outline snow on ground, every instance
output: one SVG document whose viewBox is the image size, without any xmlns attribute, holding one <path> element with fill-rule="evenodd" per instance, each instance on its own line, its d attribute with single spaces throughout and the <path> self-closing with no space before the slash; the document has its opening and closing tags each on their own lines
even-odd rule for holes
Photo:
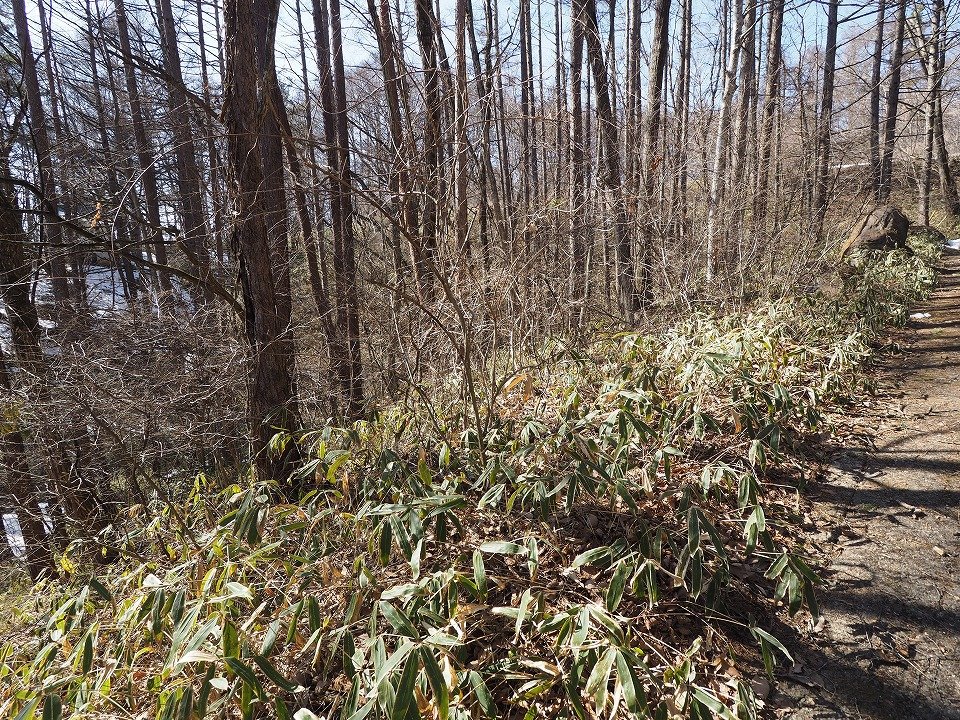
<svg viewBox="0 0 960 720">
<path fill-rule="evenodd" d="M 22 534 L 22 530 L 17 513 L 5 513 L 1 516 L 7 543 L 15 557 L 21 559 L 25 557 L 26 551 L 26 545 Z M 47 503 L 38 503 L 42 516 L 44 527 L 48 535 L 52 533 L 54 528 L 52 517 L 49 512 L 49 507 Z"/>
<path fill-rule="evenodd" d="M 17 558 L 23 558 L 25 555 L 26 546 L 23 538 L 19 521 L 15 513 L 6 513 L 2 515 L 3 527 L 5 532 L 7 544 L 13 553 Z"/>
</svg>

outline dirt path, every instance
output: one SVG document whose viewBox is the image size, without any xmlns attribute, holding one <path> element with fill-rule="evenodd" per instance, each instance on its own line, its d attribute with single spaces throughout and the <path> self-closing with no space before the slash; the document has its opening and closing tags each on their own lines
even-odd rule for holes
<svg viewBox="0 0 960 720">
<path fill-rule="evenodd" d="M 824 622 L 801 639 L 795 667 L 780 680 L 780 695 L 772 700 L 780 717 L 808 720 L 833 718 L 918 719 L 960 718 L 960 356 L 960 257 L 945 258 L 938 290 L 926 305 L 912 311 L 930 315 L 913 321 L 898 340 L 905 351 L 884 360 L 879 395 L 865 424 L 874 448 L 848 449 L 835 459 L 830 479 L 822 486 L 814 507 L 834 518 L 829 546 L 834 554 L 822 595 Z"/>
</svg>

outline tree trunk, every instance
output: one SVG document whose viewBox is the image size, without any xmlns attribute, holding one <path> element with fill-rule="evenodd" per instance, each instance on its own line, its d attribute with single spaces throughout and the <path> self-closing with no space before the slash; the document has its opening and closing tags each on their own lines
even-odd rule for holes
<svg viewBox="0 0 960 720">
<path fill-rule="evenodd" d="M 757 60 L 756 47 L 757 1 L 752 0 L 747 3 L 744 27 L 744 46 L 740 60 L 739 102 L 736 121 L 736 141 L 732 175 L 737 186 L 746 194 L 749 186 L 746 180 L 751 170 L 752 159 L 748 141 L 751 134 L 757 88 L 756 77 L 756 64 Z M 741 207 L 746 207 L 745 202 Z"/>
<path fill-rule="evenodd" d="M 740 54 L 742 49 L 743 13 L 743 0 L 735 0 L 733 11 L 733 31 L 730 44 L 728 59 L 724 73 L 723 91 L 717 124 L 717 134 L 714 149 L 713 165 L 708 203 L 706 262 L 706 280 L 708 284 L 713 283 L 716 269 L 717 241 L 720 230 L 718 224 L 722 201 L 726 186 L 727 153 L 730 141 L 730 117 L 737 84 L 736 80 Z"/>
<path fill-rule="evenodd" d="M 317 140 L 314 131 L 313 101 L 309 84 L 305 43 L 300 0 L 296 0 L 295 5 L 299 43 L 306 122 L 308 156 L 312 186 L 312 206 L 316 226 L 310 236 L 304 238 L 311 288 L 318 311 L 323 315 L 325 307 L 330 315 L 321 320 L 332 328 L 334 321 L 330 299 L 328 273 L 324 249 L 324 210 L 316 152 Z"/>
<path fill-rule="evenodd" d="M 156 158 L 147 136 L 141 100 L 133 60 L 125 4 L 125 0 L 115 0 L 118 36 L 123 64 L 130 113 L 134 132 L 138 161 L 149 225 L 150 242 L 156 263 L 162 267 L 168 264 L 166 249 L 162 236 L 156 164 Z M 160 267 L 157 272 L 157 280 L 162 292 L 169 297 L 174 289 L 169 274 Z"/>
<path fill-rule="evenodd" d="M 356 274 L 349 144 L 339 0 L 331 0 L 329 15 L 326 0 L 313 0 L 320 78 L 320 85 L 328 163 L 332 171 L 330 197 L 333 240 L 333 267 L 337 301 L 337 324 L 344 343 L 332 353 L 339 390 L 347 417 L 356 418 L 362 412 L 363 400 L 360 347 L 359 306 Z"/>
<path fill-rule="evenodd" d="M 29 241 L 23 229 L 22 215 L 12 188 L 0 185 L 0 297 L 5 305 L 15 355 L 25 381 L 29 386 L 30 400 L 40 416 L 50 411 L 50 382 L 48 361 L 41 348 L 41 331 L 36 308 L 31 298 L 32 266 L 26 251 Z M 80 527 L 102 529 L 102 505 L 92 484 L 82 474 L 70 478 L 69 463 L 66 457 L 67 446 L 63 435 L 53 423 L 42 420 L 36 431 L 48 456 L 48 468 L 52 488 L 56 490 L 70 518 Z M 0 159 L 0 175 L 9 175 L 7 156 Z"/>
<path fill-rule="evenodd" d="M 646 211 L 642 222 L 641 253 L 641 285 L 645 299 L 652 300 L 650 265 L 654 235 L 654 218 L 659 216 L 662 209 L 655 199 L 657 180 L 662 163 L 657 154 L 660 141 L 661 111 L 667 59 L 669 48 L 669 21 L 671 4 L 670 0 L 657 0 L 655 13 L 651 59 L 649 71 L 648 102 L 645 117 L 644 150 L 644 199 Z"/>
<path fill-rule="evenodd" d="M 836 60 L 837 48 L 838 14 L 839 0 L 829 0 L 828 8 L 827 27 L 820 113 L 818 120 L 817 155 L 813 199 L 813 233 L 818 236 L 821 231 L 829 199 L 830 185 L 830 169 Z"/>
<path fill-rule="evenodd" d="M 223 242 L 223 201 L 221 196 L 220 175 L 221 164 L 215 141 L 213 123 L 208 119 L 204 120 L 204 135 L 207 153 L 209 186 L 212 209 L 212 216 L 215 240 L 214 245 L 217 261 L 221 266 L 225 261 Z M 197 31 L 203 98 L 206 105 L 212 110 L 212 99 L 209 79 L 202 0 L 196 0 Z M 214 13 L 218 11 L 215 6 Z"/>
<path fill-rule="evenodd" d="M 28 573 L 32 580 L 37 581 L 49 570 L 53 569 L 53 558 L 39 505 L 41 494 L 31 471 L 26 443 L 13 410 L 8 410 L 5 414 L 6 427 L 0 435 L 0 459 L 6 470 L 4 500 L 15 508 L 25 546 L 25 560 Z M 5 355 L 0 347 L 0 392 L 8 396 L 13 404 L 12 389 Z"/>
<path fill-rule="evenodd" d="M 960 197 L 950 165 L 950 160 L 945 141 L 943 104 L 942 102 L 948 28 L 944 0 L 934 0 L 934 26 L 935 48 L 933 73 L 934 79 L 932 101 L 933 105 L 934 145 L 940 186 L 947 212 L 955 218 L 960 218 Z"/>
<path fill-rule="evenodd" d="M 235 222 L 231 240 L 233 252 L 238 261 L 247 341 L 249 346 L 248 411 L 256 470 L 261 479 L 285 480 L 288 458 L 275 458 L 267 450 L 276 429 L 295 431 L 299 426 L 292 362 L 282 340 L 287 329 L 282 323 L 273 271 L 267 215 L 262 194 L 264 179 L 261 152 L 262 129 L 258 117 L 268 98 L 267 78 L 260 76 L 256 48 L 264 50 L 272 38 L 269 28 L 276 18 L 275 14 L 255 18 L 251 4 L 246 0 L 228 0 L 225 7 L 226 57 L 226 90 L 223 115 L 228 134 L 229 166 L 233 177 Z M 259 11 L 279 10 L 277 5 Z"/>
<path fill-rule="evenodd" d="M 26 92 L 32 138 L 43 194 L 40 199 L 42 216 L 46 216 L 57 210 L 56 180 L 52 160 L 52 150 L 49 137 L 46 115 L 42 100 L 24 0 L 13 0 L 13 10 L 21 58 L 22 76 Z M 50 277 L 55 301 L 60 311 L 68 309 L 72 305 L 65 256 L 67 249 L 62 227 L 55 219 L 51 218 L 43 223 L 44 243 L 48 251 Z"/>
<path fill-rule="evenodd" d="M 770 165 L 777 106 L 779 105 L 782 68 L 782 36 L 785 0 L 770 0 L 767 48 L 765 88 L 760 135 L 760 149 L 758 163 L 758 179 L 756 196 L 755 225 L 758 230 L 765 232 L 768 203 Z"/>
<path fill-rule="evenodd" d="M 456 0 L 456 29 L 455 56 L 457 69 L 455 99 L 455 145 L 454 164 L 456 215 L 455 224 L 457 253 L 470 252 L 468 233 L 468 197 L 467 149 L 468 145 L 467 128 L 468 100 L 466 46 L 466 25 L 467 11 L 466 6 L 469 0 Z"/>
<path fill-rule="evenodd" d="M 433 278 L 427 273 L 436 269 L 435 262 L 438 243 L 439 227 L 438 203 L 442 195 L 440 178 L 441 168 L 442 121 L 443 105 L 440 90 L 440 73 L 438 55 L 436 29 L 437 24 L 430 0 L 415 0 L 416 12 L 416 29 L 424 77 L 424 100 L 425 106 L 423 133 L 422 174 L 424 178 L 421 247 L 416 248 L 415 261 L 418 283 L 422 296 L 427 297 L 432 295 Z"/>
<path fill-rule="evenodd" d="M 598 25 L 595 0 L 574 0 L 574 7 L 581 11 L 588 56 L 595 86 L 597 121 L 603 161 L 603 178 L 605 186 L 610 194 L 613 207 L 617 281 L 620 308 L 627 322 L 632 323 L 636 312 L 640 309 L 640 298 L 636 285 L 633 256 L 628 226 L 622 181 L 619 135 L 617 121 L 613 114 L 607 65 L 602 50 Z"/>
<path fill-rule="evenodd" d="M 886 0 L 878 0 L 878 4 L 876 32 L 872 62 L 872 70 L 870 90 L 870 153 L 871 171 L 870 175 L 871 191 L 875 199 L 879 202 L 880 196 L 881 175 L 880 146 L 881 139 L 880 124 L 881 87 L 886 7 Z"/>
<path fill-rule="evenodd" d="M 85 11 L 88 34 L 88 53 L 94 96 L 94 104 L 97 117 L 97 126 L 101 152 L 105 158 L 111 156 L 111 147 L 108 130 L 106 110 L 98 70 L 99 64 L 96 55 L 95 35 L 90 0 L 85 0 Z M 126 215 L 118 212 L 113 229 L 116 237 L 116 244 L 110 246 L 115 264 L 121 273 L 126 298 L 131 309 L 135 305 L 132 301 L 136 296 L 140 287 L 140 282 L 136 276 L 130 260 L 123 253 L 129 250 L 131 245 Z M 112 200 L 116 202 L 121 199 L 121 191 L 119 179 L 114 164 L 108 164 L 106 169 L 107 179 L 107 188 Z"/>
<path fill-rule="evenodd" d="M 676 132 L 677 160 L 677 186 L 675 202 L 679 216 L 678 238 L 685 249 L 688 238 L 688 204 L 687 192 L 689 172 L 689 146 L 690 100 L 692 49 L 692 0 L 683 0 L 681 27 L 680 67 L 678 73 L 676 97 L 676 115 L 677 119 Z"/>
<path fill-rule="evenodd" d="M 891 76 L 887 94 L 885 122 L 882 153 L 880 167 L 879 201 L 884 202 L 888 200 L 891 188 L 893 156 L 896 136 L 896 125 L 899 108 L 899 97 L 903 60 L 903 52 L 906 18 L 906 0 L 898 0 L 894 48 L 891 63 Z"/>
<path fill-rule="evenodd" d="M 208 231 L 205 216 L 200 173 L 197 161 L 189 107 L 184 89 L 177 35 L 170 0 L 158 0 L 158 14 L 165 73 L 167 77 L 168 104 L 174 140 L 179 196 L 185 248 L 189 260 L 196 265 L 201 283 L 194 295 L 195 302 L 210 302 L 214 297 L 209 283 L 210 273 Z"/>
<path fill-rule="evenodd" d="M 583 72 L 584 24 L 582 4 L 575 3 L 570 25 L 571 43 L 570 78 L 571 111 L 570 152 L 571 156 L 569 185 L 570 197 L 569 216 L 570 220 L 569 237 L 570 270 L 568 291 L 571 301 L 570 325 L 575 329 L 583 316 L 587 282 L 584 263 L 586 252 L 585 225 L 584 219 L 586 198 L 587 176 L 584 152 L 583 101 L 582 95 Z"/>
</svg>

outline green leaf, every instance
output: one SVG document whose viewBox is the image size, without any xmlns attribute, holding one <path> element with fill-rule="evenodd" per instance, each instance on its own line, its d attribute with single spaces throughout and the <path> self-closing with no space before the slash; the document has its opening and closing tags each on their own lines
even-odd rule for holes
<svg viewBox="0 0 960 720">
<path fill-rule="evenodd" d="M 420 566 L 424 545 L 424 539 L 421 538 L 416 545 L 410 559 L 411 575 L 413 580 L 418 580 L 420 575 Z"/>
<path fill-rule="evenodd" d="M 480 599 L 485 599 L 487 592 L 487 579 L 482 555 L 480 551 L 476 550 L 473 554 L 473 567 L 474 581 L 476 585 Z"/>
<path fill-rule="evenodd" d="M 493 719 L 498 718 L 498 710 L 491 694 L 479 672 L 475 671 L 469 671 L 468 675 L 470 684 L 472 687 L 479 704 L 486 717 Z"/>
<path fill-rule="evenodd" d="M 712 693 L 701 687 L 697 686 L 693 686 L 691 690 L 695 700 L 705 706 L 716 717 L 724 718 L 726 720 L 737 720 L 730 710 L 717 698 Z"/>
<path fill-rule="evenodd" d="M 262 685 L 251 668 L 236 658 L 228 657 L 224 659 L 227 667 L 237 675 L 250 689 L 255 694 L 260 698 L 264 698 L 264 693 Z"/>
<path fill-rule="evenodd" d="M 42 715 L 42 720 L 61 720 L 63 711 L 62 702 L 58 694 L 47 694 L 44 699 Z"/>
<path fill-rule="evenodd" d="M 623 629 L 617 621 L 602 608 L 598 605 L 592 604 L 587 607 L 590 615 L 602 625 L 606 628 L 610 635 L 618 644 L 624 644 L 624 633 Z"/>
<path fill-rule="evenodd" d="M 614 612 L 619 607 L 625 590 L 626 584 L 633 570 L 633 566 L 625 560 L 621 560 L 616 566 L 607 591 L 605 600 L 607 611 Z"/>
<path fill-rule="evenodd" d="M 391 720 L 407 720 L 412 713 L 419 715 L 414 691 L 419 669 L 418 653 L 413 653 L 408 656 L 398 684 L 396 689 Z"/>
<path fill-rule="evenodd" d="M 297 691 L 298 685 L 286 679 L 266 657 L 253 653 L 252 657 L 254 661 L 269 679 L 282 689 L 288 692 L 292 692 Z"/>
<path fill-rule="evenodd" d="M 520 636 L 522 626 L 526 618 L 528 609 L 532 598 L 531 592 L 529 588 L 526 588 L 522 594 L 519 603 L 515 624 L 515 628 L 514 643 L 516 643 Z"/>
<path fill-rule="evenodd" d="M 647 698 L 642 684 L 634 673 L 632 657 L 628 655 L 626 651 L 618 649 L 616 659 L 617 673 L 622 689 L 624 701 L 629 711 L 637 715 L 646 715 L 647 709 Z"/>
<path fill-rule="evenodd" d="M 418 462 L 418 474 L 421 481 L 425 487 L 431 487 L 433 480 L 432 475 L 424 457 L 421 457 Z"/>
<path fill-rule="evenodd" d="M 439 720 L 446 720 L 449 716 L 449 691 L 440 666 L 433 653 L 429 648 L 421 647 L 420 654 L 426 675 L 435 697 L 438 716 Z"/>
<path fill-rule="evenodd" d="M 220 624 L 220 617 L 217 615 L 213 615 L 197 630 L 183 648 L 184 656 L 198 649 L 211 633 Z M 225 645 L 223 654 L 227 655 Z M 183 662 L 182 658 L 176 662 L 179 663 Z M 225 626 L 224 633 L 228 632 Z M 236 656 L 236 652 L 232 655 Z"/>
<path fill-rule="evenodd" d="M 537 541 L 535 537 L 530 537 L 527 543 L 528 556 L 527 565 L 531 580 L 535 580 L 539 562 L 539 550 Z"/>
<path fill-rule="evenodd" d="M 572 567 L 577 569 L 583 565 L 590 565 L 597 564 L 598 561 L 612 555 L 612 548 L 609 546 L 600 546 L 602 547 L 593 548 L 578 555 L 574 560 Z"/>
<path fill-rule="evenodd" d="M 408 617 L 403 611 L 396 608 L 388 602 L 382 600 L 378 603 L 380 611 L 397 632 L 415 639 L 419 638 L 418 632 Z"/>
<path fill-rule="evenodd" d="M 269 656 L 273 649 L 278 639 L 280 630 L 282 617 L 277 617 L 270 625 L 266 634 L 261 644 L 260 655 Z"/>
<path fill-rule="evenodd" d="M 40 696 L 36 696 L 28 703 L 23 707 L 14 720 L 28 720 L 32 718 L 35 710 L 40 703 L 41 699 Z"/>
<path fill-rule="evenodd" d="M 362 720 L 374 710 L 378 702 L 374 699 L 362 706 L 347 719 L 350 720 Z M 295 716 L 296 720 L 300 719 Z"/>
<path fill-rule="evenodd" d="M 194 700 L 192 687 L 188 685 L 182 691 L 176 713 L 177 720 L 190 720 L 193 714 Z"/>
<path fill-rule="evenodd" d="M 250 589 L 246 586 L 238 582 L 227 582 L 226 585 L 227 598 L 241 598 L 253 602 L 253 595 Z"/>
<path fill-rule="evenodd" d="M 384 590 L 380 595 L 380 599 L 385 600 L 391 600 L 401 598 L 406 599 L 411 597 L 417 593 L 422 587 L 416 583 L 407 583 Z"/>
<path fill-rule="evenodd" d="M 503 541 L 491 541 L 483 543 L 478 550 L 486 553 L 497 554 L 518 555 L 527 553 L 527 548 L 516 543 Z"/>
<path fill-rule="evenodd" d="M 700 525 L 699 510 L 694 506 L 690 506 L 688 513 L 688 551 L 691 556 L 700 548 Z"/>
<path fill-rule="evenodd" d="M 382 565 L 387 565 L 390 559 L 392 543 L 392 530 L 390 522 L 383 522 L 380 524 L 379 547 L 379 559 Z"/>
<path fill-rule="evenodd" d="M 792 663 L 793 659 L 786 647 L 776 638 L 772 635 L 757 627 L 754 627 L 750 630 L 759 641 L 761 646 L 761 651 L 768 676 L 772 677 L 775 660 L 771 651 L 771 647 L 776 648 Z"/>
<path fill-rule="evenodd" d="M 598 714 L 603 715 L 606 706 L 610 673 L 617 656 L 617 648 L 612 646 L 607 648 L 592 669 L 587 681 L 585 688 L 586 693 L 594 698 Z"/>
<path fill-rule="evenodd" d="M 90 578 L 88 585 L 95 590 L 95 592 L 112 605 L 114 602 L 113 596 L 104 584 L 95 578 Z"/>
<path fill-rule="evenodd" d="M 239 657 L 240 646 L 236 626 L 229 620 L 225 620 L 223 627 L 221 642 L 223 654 L 225 658 L 235 658 Z"/>
<path fill-rule="evenodd" d="M 339 451 L 340 453 L 330 464 L 326 476 L 327 482 L 332 484 L 335 483 L 336 475 L 337 470 L 349 459 L 349 451 Z"/>
<path fill-rule="evenodd" d="M 278 697 L 274 699 L 274 715 L 277 720 L 292 720 L 292 717 L 286 703 L 280 698 Z"/>
<path fill-rule="evenodd" d="M 176 661 L 176 666 L 197 662 L 202 662 L 213 663 L 218 660 L 217 656 L 209 652 L 198 650 L 193 650 L 186 653 Z"/>
<path fill-rule="evenodd" d="M 390 657 L 379 661 L 375 655 L 374 659 L 375 679 L 375 685 L 379 686 L 386 681 L 392 672 L 399 666 L 415 647 L 414 643 L 409 640 L 405 640 L 394 652 Z"/>
<path fill-rule="evenodd" d="M 93 656 L 94 644 L 92 631 L 89 631 L 86 635 L 83 646 L 82 673 L 85 674 L 89 673 L 92 667 L 93 661 Z"/>
</svg>

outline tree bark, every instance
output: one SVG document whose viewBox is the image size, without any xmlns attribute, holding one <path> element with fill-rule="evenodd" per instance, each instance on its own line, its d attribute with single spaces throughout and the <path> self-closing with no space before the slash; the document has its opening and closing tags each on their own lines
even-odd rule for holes
<svg viewBox="0 0 960 720">
<path fill-rule="evenodd" d="M 755 225 L 761 232 L 765 231 L 768 204 L 770 165 L 777 106 L 779 105 L 782 68 L 782 36 L 785 0 L 770 0 L 764 97 L 760 135 L 760 149 L 758 163 L 758 178 L 755 209 Z"/>
<path fill-rule="evenodd" d="M 331 0 L 329 15 L 326 0 L 313 0 L 314 18 L 320 74 L 320 89 L 328 163 L 330 167 L 330 198 L 333 239 L 333 266 L 337 303 L 336 312 L 339 331 L 345 342 L 332 353 L 339 390 L 346 417 L 357 418 L 363 409 L 362 367 L 360 349 L 359 305 L 356 267 L 350 158 L 339 0 Z"/>
<path fill-rule="evenodd" d="M 0 347 L 0 392 L 8 396 L 11 407 L 4 413 L 7 426 L 0 435 L 0 459 L 6 470 L 6 482 L 4 488 L 5 499 L 15 508 L 25 546 L 25 561 L 28 573 L 32 580 L 37 581 L 53 568 L 53 558 L 39 504 L 41 494 L 30 467 L 26 442 L 15 415 L 15 402 L 12 397 L 12 387 L 5 355 Z"/>
<path fill-rule="evenodd" d="M 870 185 L 872 194 L 878 202 L 880 198 L 881 172 L 881 141 L 880 122 L 881 88 L 885 22 L 886 14 L 886 0 L 878 0 L 878 5 L 876 31 L 872 61 L 872 69 L 870 91 L 870 158 L 871 164 Z"/>
<path fill-rule="evenodd" d="M 733 10 L 733 32 L 731 38 L 728 58 L 724 74 L 723 92 L 718 118 L 709 196 L 708 197 L 706 280 L 708 284 L 713 282 L 716 269 L 717 242 L 720 231 L 718 224 L 721 204 L 726 187 L 727 153 L 730 141 L 730 118 L 734 97 L 737 87 L 737 73 L 742 46 L 743 18 L 743 0 L 735 0 Z"/>
<path fill-rule="evenodd" d="M 157 265 L 164 266 L 168 264 L 166 248 L 161 232 L 161 222 L 155 154 L 147 135 L 139 89 L 136 77 L 125 5 L 125 0 L 115 0 L 117 26 L 132 124 L 133 125 L 138 161 L 149 225 L 149 239 Z M 157 271 L 157 280 L 161 291 L 169 297 L 173 291 L 173 286 L 168 273 L 160 267 Z"/>
<path fill-rule="evenodd" d="M 194 295 L 195 302 L 209 302 L 214 298 L 210 285 L 209 241 L 202 194 L 202 185 L 197 159 L 189 107 L 183 81 L 177 35 L 170 0 L 158 0 L 159 27 L 164 60 L 164 68 L 167 78 L 168 107 L 173 131 L 181 218 L 183 223 L 183 241 L 188 251 L 188 258 L 197 265 L 197 274 L 201 282 Z"/>
<path fill-rule="evenodd" d="M 41 213 L 49 213 L 57 207 L 56 181 L 52 159 L 52 150 L 48 130 L 46 114 L 43 104 L 24 0 L 12 0 L 14 17 L 21 58 L 22 76 L 26 92 L 32 138 L 43 194 L 41 199 Z M 71 305 L 71 299 L 65 255 L 68 250 L 61 224 L 51 219 L 42 225 L 49 262 L 49 271 L 55 301 L 59 311 L 67 310 Z"/>
<path fill-rule="evenodd" d="M 231 239 L 233 253 L 238 260 L 247 341 L 250 353 L 247 402 L 255 466 L 260 479 L 285 480 L 290 458 L 276 458 L 267 451 L 277 429 L 293 432 L 299 428 L 299 415 L 295 393 L 292 360 L 282 341 L 285 331 L 274 276 L 266 209 L 263 196 L 264 174 L 261 153 L 262 128 L 258 117 L 268 97 L 267 79 L 260 74 L 257 59 L 257 48 L 266 49 L 271 22 L 275 22 L 276 14 L 255 18 L 254 9 L 247 0 L 228 0 L 225 7 L 226 55 L 226 73 L 224 119 L 228 134 L 229 166 L 233 177 L 235 223 Z"/>
<path fill-rule="evenodd" d="M 14 352 L 32 402 L 41 416 L 51 411 L 49 364 L 41 345 L 41 331 L 37 311 L 30 294 L 32 278 L 32 266 L 27 254 L 28 239 L 23 229 L 22 215 L 12 188 L 2 185 L 0 189 L 0 296 L 6 308 Z M 40 437 L 48 458 L 48 470 L 52 488 L 56 491 L 66 510 L 68 516 L 80 527 L 102 528 L 102 504 L 93 486 L 83 474 L 71 477 L 70 464 L 66 457 L 66 443 L 63 435 L 54 424 L 43 419 L 36 431 Z M 9 175 L 7 157 L 0 159 L 0 175 Z"/>
<path fill-rule="evenodd" d="M 891 181 L 893 158 L 896 136 L 896 126 L 899 107 L 899 98 L 903 60 L 903 50 L 906 20 L 906 0 L 899 0 L 897 6 L 897 15 L 894 46 L 891 62 L 891 76 L 887 94 L 883 144 L 880 167 L 879 200 L 884 203 L 888 200 L 891 188 Z"/>
<path fill-rule="evenodd" d="M 570 266 L 568 291 L 571 301 L 570 325 L 575 329 L 579 325 L 584 311 L 583 306 L 587 295 L 585 265 L 586 246 L 584 217 L 586 200 L 587 174 L 584 153 L 583 74 L 584 24 L 582 4 L 575 3 L 570 25 L 571 43 L 570 78 L 571 111 L 570 152 L 571 156 L 569 185 L 570 197 L 569 216 L 570 220 L 569 239 Z"/>
<path fill-rule="evenodd" d="M 671 4 L 670 0 L 657 0 L 655 12 L 651 61 L 649 72 L 648 101 L 645 116 L 645 126 L 643 155 L 644 161 L 644 193 L 645 211 L 641 227 L 641 287 L 646 301 L 652 300 L 652 281 L 650 269 L 650 261 L 654 236 L 654 218 L 660 215 L 661 208 L 655 198 L 657 179 L 662 164 L 657 152 L 659 146 L 662 110 L 662 100 L 669 44 L 669 21 Z"/>
<path fill-rule="evenodd" d="M 597 22 L 596 0 L 574 0 L 573 7 L 581 9 L 588 56 L 595 85 L 596 107 L 599 136 L 603 161 L 603 178 L 605 186 L 611 196 L 614 220 L 614 242 L 616 257 L 617 287 L 620 307 L 627 322 L 632 323 L 636 312 L 640 309 L 640 298 L 636 284 L 633 255 L 626 213 L 621 168 L 619 132 L 611 101 L 608 68 L 602 51 L 600 34 Z"/>
<path fill-rule="evenodd" d="M 837 46 L 838 16 L 839 0 L 829 0 L 822 86 L 821 104 L 818 122 L 817 153 L 813 198 L 813 227 L 815 236 L 820 234 L 829 198 L 831 148 L 833 125 L 833 111 Z"/>
<path fill-rule="evenodd" d="M 441 197 L 441 158 L 443 106 L 440 89 L 440 75 L 436 29 L 437 24 L 430 0 L 415 0 L 416 16 L 416 30 L 424 76 L 424 98 L 425 108 L 423 130 L 422 174 L 424 178 L 422 224 L 420 247 L 415 249 L 415 263 L 418 285 L 423 296 L 429 298 L 432 294 L 433 280 L 429 273 L 436 258 L 439 230 L 439 214 L 438 203 Z"/>
</svg>

